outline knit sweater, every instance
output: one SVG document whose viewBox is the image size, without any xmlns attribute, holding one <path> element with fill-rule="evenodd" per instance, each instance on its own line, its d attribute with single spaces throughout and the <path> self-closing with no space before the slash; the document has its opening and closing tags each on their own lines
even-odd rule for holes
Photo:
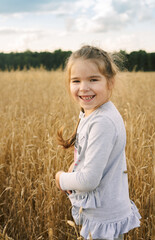
<svg viewBox="0 0 155 240">
<path fill-rule="evenodd" d="M 126 138 L 126 133 L 122 117 L 112 102 L 110 101 L 101 106 L 90 114 L 88 117 L 84 117 L 84 113 L 79 114 L 81 119 L 77 131 L 74 156 L 74 168 L 72 173 L 62 173 L 60 176 L 60 185 L 63 190 L 72 190 L 72 194 L 69 197 L 73 206 L 72 210 L 72 214 L 77 224 L 82 224 L 81 234 L 85 239 L 89 239 L 89 231 L 94 239 L 103 238 L 113 239 L 135 227 L 139 227 L 139 222 L 140 216 L 134 203 L 129 198 L 128 181 L 125 152 Z M 82 213 L 78 213 L 81 206 L 83 210 Z"/>
</svg>

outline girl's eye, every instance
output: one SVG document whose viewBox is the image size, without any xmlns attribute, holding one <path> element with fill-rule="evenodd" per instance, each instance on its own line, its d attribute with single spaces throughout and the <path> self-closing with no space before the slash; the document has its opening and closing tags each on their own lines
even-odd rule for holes
<svg viewBox="0 0 155 240">
<path fill-rule="evenodd" d="M 95 82 L 99 80 L 97 79 L 90 79 L 91 82 Z"/>
<path fill-rule="evenodd" d="M 71 83 L 79 83 L 81 81 L 77 80 L 71 80 Z"/>
</svg>

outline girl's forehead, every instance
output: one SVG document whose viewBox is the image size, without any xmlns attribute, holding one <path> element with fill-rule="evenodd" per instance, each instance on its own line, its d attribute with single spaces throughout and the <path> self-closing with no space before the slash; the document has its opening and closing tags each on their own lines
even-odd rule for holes
<svg viewBox="0 0 155 240">
<path fill-rule="evenodd" d="M 99 69 L 98 64 L 92 59 L 76 59 L 73 63 L 71 67 L 71 74 L 76 72 L 83 71 L 87 71 L 89 68 L 89 71 L 97 71 L 98 73 Z"/>
<path fill-rule="evenodd" d="M 102 65 L 105 63 L 99 63 L 101 62 L 96 59 L 85 59 L 79 58 L 81 59 L 76 59 L 75 62 L 74 60 L 70 69 L 69 77 L 69 81 L 72 78 L 80 77 L 89 78 L 91 76 L 100 75 L 105 76 L 104 71 L 105 67 Z"/>
<path fill-rule="evenodd" d="M 95 59 L 91 59 L 90 57 L 90 59 L 86 59 L 81 57 L 81 58 L 74 59 L 72 63 L 72 66 L 76 64 L 80 64 L 81 62 L 81 64 L 85 63 L 90 64 L 95 64 L 96 66 L 96 62 Z"/>
</svg>

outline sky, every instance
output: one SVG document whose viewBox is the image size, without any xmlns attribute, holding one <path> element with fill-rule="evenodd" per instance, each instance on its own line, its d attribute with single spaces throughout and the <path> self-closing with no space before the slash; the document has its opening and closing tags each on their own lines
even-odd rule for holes
<svg viewBox="0 0 155 240">
<path fill-rule="evenodd" d="M 68 50 L 74 51 L 83 45 L 88 44 L 100 47 L 107 51 L 112 52 L 121 50 L 125 50 L 126 52 L 137 51 L 141 49 L 150 52 L 155 52 L 155 0 L 0 0 L 0 52 L 22 52 L 27 50 L 40 52 L 41 51 L 48 51 L 52 52 L 57 49 Z"/>
</svg>

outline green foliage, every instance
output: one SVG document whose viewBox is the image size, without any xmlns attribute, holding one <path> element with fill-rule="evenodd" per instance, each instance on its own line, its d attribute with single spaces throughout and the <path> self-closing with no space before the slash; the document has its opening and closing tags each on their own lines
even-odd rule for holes
<svg viewBox="0 0 155 240">
<path fill-rule="evenodd" d="M 143 50 L 138 50 L 140 51 L 134 51 L 129 54 L 124 51 L 120 51 L 120 52 L 124 57 L 125 61 L 123 62 L 125 63 L 124 68 L 131 72 L 132 71 L 151 71 L 155 71 L 155 53 L 148 53 Z"/>
<path fill-rule="evenodd" d="M 39 52 L 41 53 L 36 52 L 26 51 L 22 53 L 12 53 L 14 52 L 8 53 L 0 53 L 0 68 L 2 71 L 7 70 L 16 70 L 18 69 L 23 70 L 24 68 L 28 70 L 29 69 L 32 67 L 33 68 L 38 68 L 42 67 L 46 69 L 47 70 L 55 70 L 59 68 L 64 68 L 65 63 L 66 59 L 70 56 L 71 52 L 72 51 L 61 51 L 60 49 L 53 52 L 54 53 L 48 52 Z"/>
<path fill-rule="evenodd" d="M 19 70 L 34 68 L 38 68 L 42 67 L 46 69 L 47 70 L 55 70 L 59 68 L 60 68 L 64 69 L 66 60 L 70 56 L 71 52 L 72 51 L 63 51 L 59 49 L 52 52 L 33 52 L 29 51 L 29 50 L 21 53 L 15 52 L 17 53 L 10 52 L 12 53 L 0 53 L 0 70 L 4 71 L 5 70 L 10 70 L 8 71 L 20 69 Z M 134 51 L 128 54 L 127 52 L 122 50 L 118 53 L 113 53 L 115 63 L 118 65 L 121 71 L 125 70 L 132 71 L 155 71 L 155 53 L 147 53 L 143 50 L 138 51 Z"/>
</svg>

